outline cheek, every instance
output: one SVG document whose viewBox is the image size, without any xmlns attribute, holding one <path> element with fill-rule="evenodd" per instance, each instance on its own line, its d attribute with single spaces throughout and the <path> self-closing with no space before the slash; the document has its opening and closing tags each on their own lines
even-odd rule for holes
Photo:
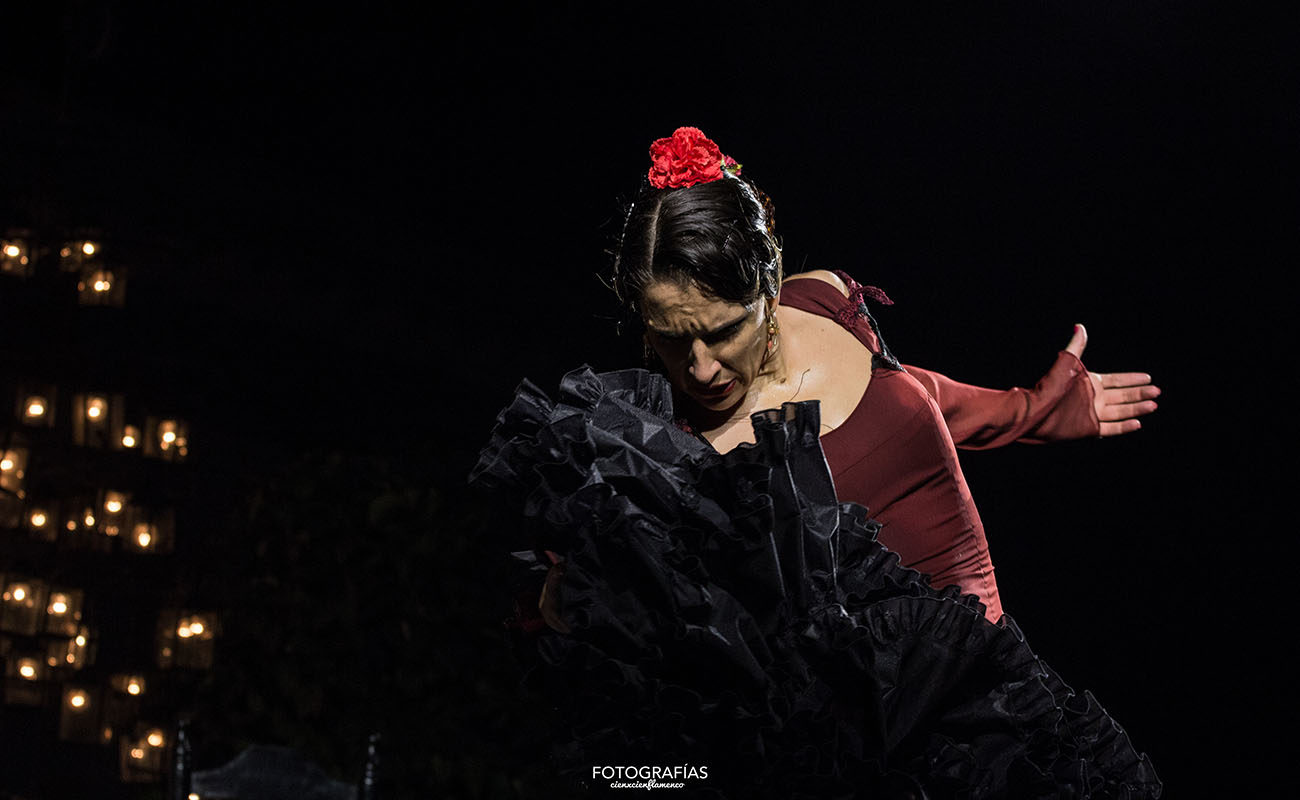
<svg viewBox="0 0 1300 800">
<path fill-rule="evenodd" d="M 685 385 L 685 378 L 687 374 L 690 361 L 689 354 L 684 348 L 654 345 L 651 349 L 654 358 L 659 362 L 670 381 L 680 387 Z"/>
<path fill-rule="evenodd" d="M 652 353 L 669 372 L 673 372 L 686 362 L 688 355 L 684 348 L 654 343 L 650 347 Z"/>
<path fill-rule="evenodd" d="M 738 345 L 737 349 L 741 353 L 740 358 L 752 368 L 756 369 L 760 366 L 765 354 L 766 338 L 765 332 L 759 332 L 749 331 L 743 338 L 743 344 Z"/>
<path fill-rule="evenodd" d="M 734 373 L 745 382 L 751 381 L 762 366 L 762 351 L 750 337 L 746 336 L 740 341 L 725 349 L 719 356 L 718 360 L 730 371 Z"/>
</svg>

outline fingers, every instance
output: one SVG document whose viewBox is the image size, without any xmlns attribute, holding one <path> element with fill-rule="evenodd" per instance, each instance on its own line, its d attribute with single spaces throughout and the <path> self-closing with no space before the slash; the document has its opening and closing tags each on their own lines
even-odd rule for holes
<svg viewBox="0 0 1300 800">
<path fill-rule="evenodd" d="M 1137 386 L 1151 386 L 1151 377 L 1148 373 L 1130 372 L 1124 373 L 1113 373 L 1097 374 L 1103 388 L 1119 388 Z"/>
<path fill-rule="evenodd" d="M 1141 428 L 1141 422 L 1136 418 L 1156 411 L 1159 405 L 1153 400 L 1161 394 L 1158 387 L 1149 384 L 1115 389 L 1104 389 L 1101 393 L 1096 409 L 1100 426 L 1099 432 L 1102 437 L 1115 436 L 1133 432 Z M 1128 375 L 1139 375 L 1137 372 Z"/>
<path fill-rule="evenodd" d="M 1154 412 L 1158 407 L 1154 401 L 1147 401 L 1140 403 L 1107 405 L 1098 410 L 1098 418 L 1101 423 L 1128 420 Z"/>
<path fill-rule="evenodd" d="M 1083 352 L 1087 344 L 1087 332 L 1085 327 L 1081 324 L 1076 324 L 1072 337 L 1065 349 L 1077 358 L 1081 358 Z"/>
<path fill-rule="evenodd" d="M 1108 437 L 1120 435 L 1136 431 L 1141 428 L 1141 422 L 1135 419 L 1128 419 L 1121 422 L 1101 422 L 1099 435 L 1102 437 Z"/>
<path fill-rule="evenodd" d="M 1142 386 L 1129 386 L 1122 388 L 1104 388 L 1101 393 L 1101 399 L 1104 405 L 1117 405 L 1139 403 L 1146 401 L 1152 401 L 1161 395 L 1161 391 L 1158 387 L 1150 385 Z"/>
<path fill-rule="evenodd" d="M 1127 434 L 1141 429 L 1141 423 L 1137 418 L 1154 412 L 1159 406 L 1154 400 L 1162 394 L 1160 388 L 1154 385 L 1149 374 L 1140 372 L 1106 373 L 1089 372 L 1094 392 L 1094 408 L 1098 416 L 1100 436 L 1107 437 Z M 1086 329 L 1077 324 L 1075 334 L 1066 350 L 1079 357 L 1087 343 Z"/>
<path fill-rule="evenodd" d="M 564 568 L 562 564 L 555 564 L 549 570 L 539 598 L 538 607 L 544 621 L 552 628 L 563 633 L 569 633 L 570 629 L 560 616 L 559 611 L 559 595 L 560 581 L 563 575 Z"/>
</svg>

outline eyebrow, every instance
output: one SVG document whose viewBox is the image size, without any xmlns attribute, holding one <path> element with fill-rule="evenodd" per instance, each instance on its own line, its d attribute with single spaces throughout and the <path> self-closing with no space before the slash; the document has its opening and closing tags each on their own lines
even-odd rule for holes
<svg viewBox="0 0 1300 800">
<path fill-rule="evenodd" d="M 647 324 L 647 329 L 656 335 L 668 339 L 682 339 L 693 338 L 708 339 L 739 325 L 749 318 L 749 313 L 748 309 L 743 315 L 732 321 L 723 324 L 711 330 L 695 333 L 686 333 L 678 334 L 661 331 Z"/>
</svg>

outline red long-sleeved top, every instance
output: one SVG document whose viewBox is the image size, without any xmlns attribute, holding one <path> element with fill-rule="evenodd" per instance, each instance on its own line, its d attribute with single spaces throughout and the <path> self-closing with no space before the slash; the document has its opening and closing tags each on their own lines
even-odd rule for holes
<svg viewBox="0 0 1300 800">
<path fill-rule="evenodd" d="M 1063 350 L 1047 375 L 1032 389 L 990 390 L 956 382 L 937 373 L 907 365 L 902 372 L 877 362 L 861 402 L 842 425 L 820 438 L 840 499 L 860 503 L 883 525 L 879 540 L 899 555 L 904 564 L 929 575 L 935 587 L 957 584 L 963 592 L 974 594 L 985 604 L 987 617 L 994 622 L 1003 615 L 982 523 L 958 461 L 956 448 L 987 449 L 1016 441 L 1036 443 L 1098 435 L 1100 428 L 1093 408 L 1091 383 L 1080 360 Z M 867 318 L 856 313 L 859 294 L 846 298 L 834 285 L 816 278 L 793 278 L 783 285 L 780 304 L 839 321 L 876 355 L 881 354 L 881 345 Z M 860 288 L 847 279 L 851 289 Z"/>
<path fill-rule="evenodd" d="M 839 498 L 864 505 L 883 526 L 878 538 L 900 556 L 902 563 L 930 576 L 932 585 L 939 588 L 954 584 L 983 601 L 988 619 L 996 622 L 1003 614 L 983 525 L 958 461 L 956 449 L 987 449 L 1015 442 L 1038 443 L 1096 436 L 1101 429 L 1093 405 L 1093 391 L 1084 365 L 1072 354 L 1061 350 L 1048 373 L 1031 389 L 991 390 L 954 381 L 938 373 L 905 364 L 902 372 L 875 360 L 871 380 L 858 405 L 843 424 L 820 438 Z M 867 318 L 857 313 L 860 291 L 849 298 L 822 279 L 793 277 L 783 284 L 780 304 L 837 320 L 877 356 L 882 347 Z M 528 632 L 546 627 L 537 612 L 535 595 L 526 594 L 518 605 L 518 625 Z M 862 289 L 852 278 L 840 273 L 852 291 Z M 560 556 L 548 553 L 553 562 Z"/>
</svg>

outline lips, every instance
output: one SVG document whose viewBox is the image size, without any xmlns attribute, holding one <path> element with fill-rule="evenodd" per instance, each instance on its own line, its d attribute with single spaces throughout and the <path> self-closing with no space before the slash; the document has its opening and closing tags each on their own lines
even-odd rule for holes
<svg viewBox="0 0 1300 800">
<path fill-rule="evenodd" d="M 737 383 L 736 378 L 732 380 L 716 389 L 706 390 L 698 390 L 694 393 L 702 399 L 715 400 L 726 396 L 734 389 Z"/>
</svg>

